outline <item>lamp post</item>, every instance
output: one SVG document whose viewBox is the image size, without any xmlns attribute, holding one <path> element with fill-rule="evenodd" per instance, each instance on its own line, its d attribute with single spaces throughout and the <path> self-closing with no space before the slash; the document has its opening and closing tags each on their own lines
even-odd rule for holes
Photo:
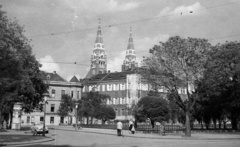
<svg viewBox="0 0 240 147">
<path fill-rule="evenodd" d="M 80 100 L 82 100 L 82 91 L 84 86 L 83 85 L 83 81 L 84 80 L 80 79 Z M 83 101 L 81 101 L 81 109 L 83 106 Z M 82 115 L 80 119 L 82 120 Z"/>
<path fill-rule="evenodd" d="M 42 136 L 45 136 L 45 120 L 46 110 L 46 106 L 47 98 L 49 97 L 49 93 L 43 93 L 44 99 L 44 115 L 43 128 L 43 132 Z"/>
<path fill-rule="evenodd" d="M 75 130 L 78 130 L 77 126 L 78 124 L 78 113 L 77 115 L 78 110 L 77 112 L 79 103 L 77 101 L 75 104 L 76 112 L 75 110 L 76 115 L 75 113 L 76 117 Z"/>
</svg>

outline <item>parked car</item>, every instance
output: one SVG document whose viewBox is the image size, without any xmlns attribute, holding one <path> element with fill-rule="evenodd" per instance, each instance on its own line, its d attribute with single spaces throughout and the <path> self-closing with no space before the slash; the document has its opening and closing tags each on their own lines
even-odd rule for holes
<svg viewBox="0 0 240 147">
<path fill-rule="evenodd" d="M 32 133 L 33 132 L 37 132 L 35 133 L 39 134 L 43 133 L 43 124 L 34 124 L 31 128 Z M 45 133 L 49 133 L 49 131 L 47 126 L 45 126 Z"/>
</svg>

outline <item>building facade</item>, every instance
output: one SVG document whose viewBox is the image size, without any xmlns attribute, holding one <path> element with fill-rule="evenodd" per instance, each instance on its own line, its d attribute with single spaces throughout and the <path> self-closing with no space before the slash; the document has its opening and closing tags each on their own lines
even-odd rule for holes
<svg viewBox="0 0 240 147">
<path fill-rule="evenodd" d="M 106 67 L 107 62 L 105 53 L 105 49 L 100 45 L 103 45 L 103 40 L 101 31 L 100 22 L 99 24 L 96 39 L 91 60 L 91 64 L 90 69 L 84 80 L 86 81 L 83 89 L 83 93 L 93 91 L 97 91 L 103 94 L 108 94 L 111 98 L 107 101 L 107 105 L 112 106 L 116 113 L 116 120 L 128 120 L 134 118 L 131 114 L 132 106 L 138 102 L 141 97 L 146 96 L 149 90 L 148 84 L 142 80 L 140 76 L 133 71 L 138 65 L 136 61 L 136 55 L 133 41 L 132 32 L 132 28 L 130 28 L 130 33 L 126 52 L 125 59 L 123 59 L 122 70 L 121 72 L 110 72 L 109 69 L 107 73 L 107 65 Z M 104 66 L 100 67 L 97 61 L 100 61 L 99 59 L 102 59 L 99 63 L 103 63 Z M 101 54 L 96 54 L 98 50 Z"/>
<path fill-rule="evenodd" d="M 54 71 L 53 73 L 43 73 L 46 78 L 47 76 L 46 84 L 50 85 L 49 86 L 49 91 L 48 89 L 49 94 L 49 98 L 47 98 L 47 100 L 46 109 L 44 107 L 42 112 L 38 109 L 34 110 L 34 112 L 30 113 L 23 113 L 21 120 L 22 120 L 22 125 L 32 125 L 33 123 L 38 124 L 39 124 L 43 123 L 44 119 L 44 110 L 46 110 L 46 111 L 45 115 L 46 121 L 45 120 L 46 125 L 58 125 L 61 123 L 66 124 L 70 124 L 75 123 L 76 120 L 74 114 L 74 110 L 73 112 L 69 112 L 69 116 L 65 117 L 59 117 L 58 112 L 62 97 L 63 94 L 68 94 L 72 99 L 76 99 L 77 100 L 81 98 L 81 93 L 82 89 L 80 81 L 74 75 L 73 78 L 69 81 L 67 81 L 60 76 Z"/>
</svg>

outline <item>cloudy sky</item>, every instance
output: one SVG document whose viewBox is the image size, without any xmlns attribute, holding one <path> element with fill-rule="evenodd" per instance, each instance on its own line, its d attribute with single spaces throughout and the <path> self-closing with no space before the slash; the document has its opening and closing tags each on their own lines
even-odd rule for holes
<svg viewBox="0 0 240 147">
<path fill-rule="evenodd" d="M 129 28 L 133 27 L 133 39 L 138 60 L 141 61 L 143 56 L 149 56 L 148 50 L 160 41 L 165 41 L 171 36 L 193 37 L 209 39 L 212 44 L 221 43 L 228 41 L 240 40 L 240 0 L 146 0 L 0 0 L 0 5 L 3 5 L 2 10 L 6 11 L 9 18 L 16 18 L 21 26 L 25 26 L 25 36 L 32 40 L 33 53 L 36 57 L 43 65 L 42 70 L 51 72 L 55 71 L 68 81 L 74 74 L 79 78 L 84 78 L 89 70 L 90 64 L 90 57 L 93 51 L 93 47 L 96 36 L 99 18 L 101 19 L 103 39 L 108 60 L 108 69 L 112 71 L 120 71 L 127 46 L 129 35 Z"/>
</svg>

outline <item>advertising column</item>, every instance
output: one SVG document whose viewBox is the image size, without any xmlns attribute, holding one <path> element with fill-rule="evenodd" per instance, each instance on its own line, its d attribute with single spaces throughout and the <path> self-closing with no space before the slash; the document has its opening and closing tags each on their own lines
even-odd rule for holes
<svg viewBox="0 0 240 147">
<path fill-rule="evenodd" d="M 21 126 L 21 120 L 22 108 L 22 104 L 20 103 L 15 103 L 13 107 L 13 112 L 12 125 L 12 129 L 19 130 L 20 130 Z"/>
</svg>

